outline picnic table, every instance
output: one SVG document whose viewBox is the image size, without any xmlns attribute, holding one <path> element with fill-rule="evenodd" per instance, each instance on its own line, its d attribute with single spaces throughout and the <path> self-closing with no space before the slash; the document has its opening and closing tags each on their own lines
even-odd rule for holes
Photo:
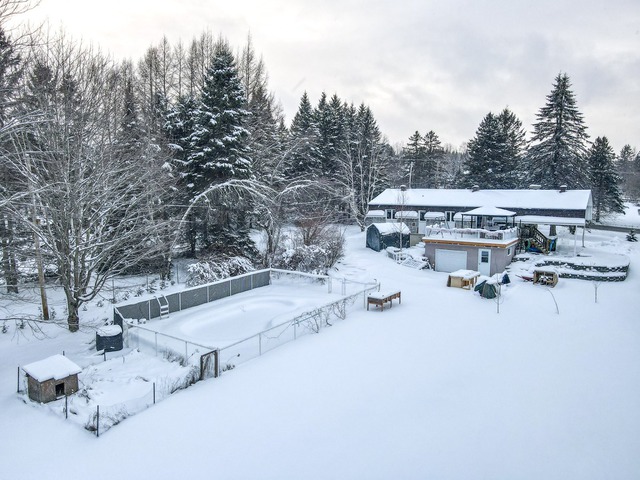
<svg viewBox="0 0 640 480">
<path fill-rule="evenodd" d="M 373 304 L 373 305 L 381 307 L 381 311 L 383 311 L 385 302 L 389 302 L 391 309 L 393 299 L 398 299 L 399 303 L 401 303 L 401 291 L 397 291 L 387 292 L 381 292 L 369 293 L 367 301 L 367 310 L 369 310 L 369 305 Z"/>
</svg>

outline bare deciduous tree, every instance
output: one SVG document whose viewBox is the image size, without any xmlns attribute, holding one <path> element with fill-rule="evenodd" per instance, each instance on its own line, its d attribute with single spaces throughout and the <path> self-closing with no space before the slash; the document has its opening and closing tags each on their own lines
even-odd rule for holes
<svg viewBox="0 0 640 480">
<path fill-rule="evenodd" d="M 103 89 L 114 69 L 110 61 L 101 55 L 68 42 L 64 37 L 59 37 L 38 59 L 38 67 L 48 72 L 46 84 L 33 85 L 24 104 L 30 107 L 28 123 L 5 129 L 13 148 L 4 152 L 2 159 L 28 196 L 19 198 L 5 198 L 8 209 L 21 217 L 24 224 L 38 238 L 42 248 L 55 262 L 60 282 L 66 296 L 68 325 L 71 332 L 79 329 L 79 307 L 94 298 L 108 279 L 136 263 L 165 250 L 167 225 L 160 215 L 161 203 L 159 193 L 165 188 L 161 162 L 151 147 L 145 154 L 132 158 L 112 143 L 106 127 L 111 123 L 111 109 L 105 108 L 104 96 L 111 94 Z"/>
</svg>

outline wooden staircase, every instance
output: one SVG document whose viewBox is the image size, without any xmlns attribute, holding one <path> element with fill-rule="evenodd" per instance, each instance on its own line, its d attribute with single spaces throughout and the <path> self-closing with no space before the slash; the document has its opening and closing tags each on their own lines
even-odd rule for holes
<svg viewBox="0 0 640 480">
<path fill-rule="evenodd" d="M 552 250 L 552 240 L 547 237 L 539 231 L 536 227 L 532 226 L 527 226 L 527 236 L 523 238 L 524 249 L 528 251 L 531 247 L 541 251 L 542 253 L 547 254 Z"/>
</svg>

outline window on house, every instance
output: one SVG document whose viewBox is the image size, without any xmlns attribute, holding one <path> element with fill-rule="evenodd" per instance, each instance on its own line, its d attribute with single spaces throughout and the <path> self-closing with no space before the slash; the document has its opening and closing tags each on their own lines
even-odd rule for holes
<svg viewBox="0 0 640 480">
<path fill-rule="evenodd" d="M 507 250 L 507 256 L 510 256 L 512 252 L 512 247 L 508 247 Z"/>
<path fill-rule="evenodd" d="M 386 217 L 389 221 L 389 219 L 393 219 L 394 211 L 393 209 L 387 209 L 386 212 Z"/>
<path fill-rule="evenodd" d="M 482 251 L 481 254 L 481 263 L 488 263 L 489 261 L 489 252 L 487 251 Z"/>
<path fill-rule="evenodd" d="M 454 219 L 455 212 L 453 211 L 445 211 L 446 219 L 449 223 L 449 221 L 453 221 Z"/>
<path fill-rule="evenodd" d="M 65 385 L 63 381 L 62 383 L 55 384 L 55 391 L 56 397 L 64 396 L 65 394 Z"/>
</svg>

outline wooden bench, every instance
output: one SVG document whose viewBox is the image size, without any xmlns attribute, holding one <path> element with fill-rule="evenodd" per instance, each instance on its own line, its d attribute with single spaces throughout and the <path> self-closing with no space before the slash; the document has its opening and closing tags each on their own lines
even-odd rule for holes
<svg viewBox="0 0 640 480">
<path fill-rule="evenodd" d="M 390 307 L 391 309 L 393 299 L 398 299 L 399 303 L 401 303 L 401 291 L 394 291 L 396 292 L 378 293 L 371 293 L 368 295 L 367 306 L 367 310 L 369 310 L 369 305 L 373 304 L 381 307 L 381 311 L 383 311 L 385 302 L 390 302 Z"/>
</svg>

